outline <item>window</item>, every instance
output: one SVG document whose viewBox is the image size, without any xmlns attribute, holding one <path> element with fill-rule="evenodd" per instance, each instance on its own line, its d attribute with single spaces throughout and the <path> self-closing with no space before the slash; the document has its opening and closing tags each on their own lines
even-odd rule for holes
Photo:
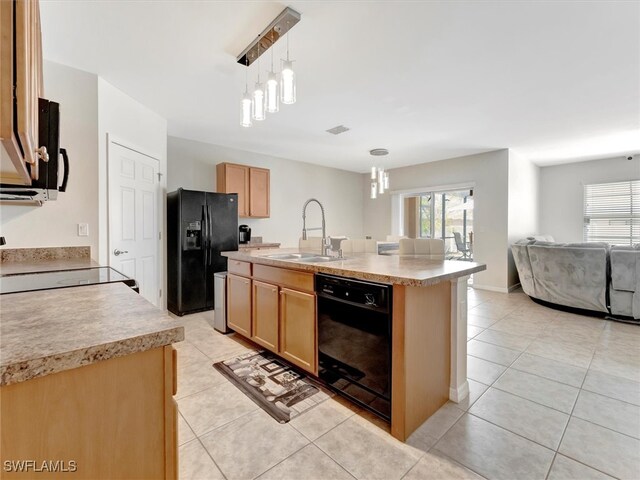
<svg viewBox="0 0 640 480">
<path fill-rule="evenodd" d="M 613 183 L 584 185 L 584 240 L 588 242 L 604 242 L 620 245 L 631 245 L 640 242 L 640 180 Z"/>
<path fill-rule="evenodd" d="M 471 245 L 473 241 L 473 190 L 469 189 L 459 190 L 436 191 L 405 194 L 402 197 L 403 203 L 402 234 L 412 238 L 444 238 L 446 251 L 453 253 L 461 251 L 455 240 L 455 233 L 460 234 L 460 241 L 467 245 Z M 466 248 L 461 242 L 460 248 Z"/>
</svg>

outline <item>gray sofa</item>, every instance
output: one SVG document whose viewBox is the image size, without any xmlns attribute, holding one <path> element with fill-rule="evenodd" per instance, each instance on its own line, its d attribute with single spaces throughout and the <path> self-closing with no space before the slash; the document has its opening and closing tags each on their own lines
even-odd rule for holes
<svg viewBox="0 0 640 480">
<path fill-rule="evenodd" d="M 609 246 L 605 243 L 583 243 L 563 244 L 531 237 L 520 241 L 511 246 L 515 264 L 518 271 L 523 291 L 532 298 L 557 305 L 639 319 L 640 315 L 640 247 Z"/>
</svg>

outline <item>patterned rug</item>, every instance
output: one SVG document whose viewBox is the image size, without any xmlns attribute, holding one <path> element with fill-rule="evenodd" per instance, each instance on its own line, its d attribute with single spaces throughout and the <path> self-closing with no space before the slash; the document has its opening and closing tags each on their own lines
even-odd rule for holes
<svg viewBox="0 0 640 480">
<path fill-rule="evenodd" d="M 246 395 L 276 420 L 281 423 L 286 423 L 334 395 L 306 375 L 295 370 L 286 362 L 267 351 L 251 351 L 240 356 L 224 361 L 216 363 L 212 366 L 226 377 Z"/>
</svg>

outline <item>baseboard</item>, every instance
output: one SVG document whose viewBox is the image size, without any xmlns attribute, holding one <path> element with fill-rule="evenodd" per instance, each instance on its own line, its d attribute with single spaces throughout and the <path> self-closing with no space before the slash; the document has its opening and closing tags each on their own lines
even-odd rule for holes
<svg viewBox="0 0 640 480">
<path fill-rule="evenodd" d="M 481 285 L 474 282 L 472 286 L 475 289 L 484 290 L 502 293 L 509 293 L 509 289 L 502 287 L 498 287 L 486 285 Z"/>
<path fill-rule="evenodd" d="M 516 290 L 522 286 L 520 285 L 522 284 L 518 283 L 514 285 L 513 285 L 508 288 L 508 292 L 510 293 Z"/>
</svg>

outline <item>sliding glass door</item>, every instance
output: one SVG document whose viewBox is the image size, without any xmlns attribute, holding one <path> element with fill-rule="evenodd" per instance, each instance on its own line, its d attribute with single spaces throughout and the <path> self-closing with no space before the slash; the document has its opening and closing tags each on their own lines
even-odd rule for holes
<svg viewBox="0 0 640 480">
<path fill-rule="evenodd" d="M 404 217 L 403 221 L 404 229 L 404 234 L 410 238 L 435 238 L 444 239 L 447 257 L 453 259 L 463 259 L 467 260 L 472 258 L 473 242 L 473 189 L 428 192 L 404 196 Z"/>
</svg>

